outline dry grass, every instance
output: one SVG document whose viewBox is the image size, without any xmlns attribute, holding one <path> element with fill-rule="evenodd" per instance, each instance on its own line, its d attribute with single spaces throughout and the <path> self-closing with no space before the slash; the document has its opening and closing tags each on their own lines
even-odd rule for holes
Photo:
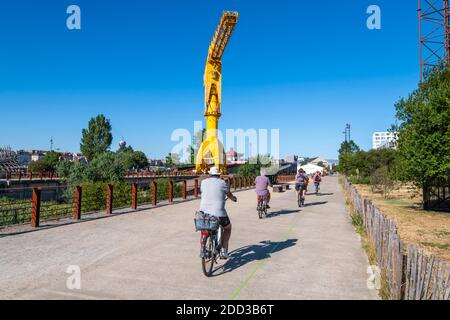
<svg viewBox="0 0 450 320">
<path fill-rule="evenodd" d="M 387 200 L 380 194 L 372 192 L 370 186 L 366 185 L 355 185 L 360 194 L 365 198 L 369 199 L 385 214 L 390 218 L 396 221 L 401 239 L 407 244 L 415 244 L 427 253 L 450 262 L 450 213 L 444 213 L 424 211 L 421 205 L 421 192 L 410 185 L 399 185 L 390 195 Z"/>
</svg>

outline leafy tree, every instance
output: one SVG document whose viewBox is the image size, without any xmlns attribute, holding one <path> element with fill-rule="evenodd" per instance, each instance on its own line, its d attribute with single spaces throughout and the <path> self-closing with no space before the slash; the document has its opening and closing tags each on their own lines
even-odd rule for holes
<svg viewBox="0 0 450 320">
<path fill-rule="evenodd" d="M 355 160 L 352 156 L 356 153 L 360 151 L 360 149 L 358 145 L 352 140 L 348 141 L 346 141 L 342 142 L 341 146 L 338 152 L 339 152 L 339 170 L 341 173 L 348 174 L 350 173 L 350 169 L 352 165 L 350 161 Z"/>
<path fill-rule="evenodd" d="M 134 151 L 132 147 L 128 146 L 129 147 L 122 148 L 118 150 L 116 154 L 117 154 L 118 160 L 122 162 L 126 170 L 139 169 L 144 169 L 148 167 L 149 165 L 148 159 L 144 153 L 140 151 Z"/>
<path fill-rule="evenodd" d="M 165 166 L 168 167 L 175 167 L 180 164 L 180 156 L 177 154 L 173 153 L 169 153 L 168 156 L 166 156 Z"/>
<path fill-rule="evenodd" d="M 450 169 L 450 70 L 442 65 L 428 72 L 424 81 L 408 98 L 400 100 L 395 106 L 397 112 L 396 117 L 400 121 L 398 136 L 398 176 L 403 180 L 413 181 L 419 186 L 423 186 L 435 178 L 448 176 Z"/>
<path fill-rule="evenodd" d="M 56 171 L 59 161 L 60 157 L 60 153 L 59 153 L 52 151 L 46 153 L 43 158 L 37 161 L 34 161 L 30 163 L 29 170 L 33 172 L 43 172 Z"/>
<path fill-rule="evenodd" d="M 202 143 L 206 138 L 206 130 L 204 127 L 204 129 L 197 131 L 194 135 L 193 144 L 188 147 L 187 151 L 190 155 L 190 164 L 195 164 L 196 158 L 196 153 L 200 148 Z"/>
<path fill-rule="evenodd" d="M 271 166 L 272 157 L 268 155 L 259 155 L 255 158 L 250 158 L 248 163 L 246 163 L 240 166 L 239 167 L 237 171 L 237 175 L 246 177 L 253 176 L 259 176 L 261 168 L 267 168 Z"/>
<path fill-rule="evenodd" d="M 113 138 L 111 132 L 111 125 L 109 120 L 105 118 L 104 114 L 101 114 L 94 118 L 89 121 L 88 128 L 82 130 L 82 138 L 80 146 L 81 151 L 88 161 L 92 161 L 95 157 L 100 155 L 108 151 L 111 145 Z"/>
<path fill-rule="evenodd" d="M 39 159 L 41 160 L 31 162 L 28 169 L 32 172 L 46 172 L 51 171 L 52 168 L 51 167 L 44 159 Z"/>
<path fill-rule="evenodd" d="M 248 177 L 253 176 L 259 176 L 260 172 L 261 166 L 260 164 L 253 164 L 245 163 L 247 164 L 243 164 L 238 168 L 237 173 L 238 176 Z"/>
<path fill-rule="evenodd" d="M 360 147 L 352 140 L 348 141 L 346 141 L 342 142 L 341 146 L 338 152 L 339 152 L 339 155 L 346 154 L 353 154 L 359 151 L 360 151 Z"/>
<path fill-rule="evenodd" d="M 116 154 L 111 152 L 106 152 L 93 159 L 89 164 L 85 171 L 84 176 L 86 180 L 94 182 L 105 182 L 112 183 L 119 182 L 123 181 L 127 170 L 124 164 Z"/>
</svg>

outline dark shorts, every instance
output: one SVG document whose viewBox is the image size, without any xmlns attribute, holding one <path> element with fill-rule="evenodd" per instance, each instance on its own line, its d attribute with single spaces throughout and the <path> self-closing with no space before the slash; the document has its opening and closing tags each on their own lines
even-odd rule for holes
<svg viewBox="0 0 450 320">
<path fill-rule="evenodd" d="M 295 186 L 295 190 L 298 191 L 302 190 L 306 190 L 306 186 L 305 184 L 301 184 L 297 183 Z"/>
<path fill-rule="evenodd" d="M 226 217 L 219 217 L 220 225 L 225 228 L 226 227 L 231 224 L 231 222 L 228 216 Z"/>
</svg>

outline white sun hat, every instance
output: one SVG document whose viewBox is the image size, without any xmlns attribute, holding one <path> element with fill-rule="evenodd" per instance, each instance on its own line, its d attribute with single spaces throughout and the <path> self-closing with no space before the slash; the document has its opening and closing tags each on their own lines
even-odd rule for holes
<svg viewBox="0 0 450 320">
<path fill-rule="evenodd" d="M 209 174 L 215 176 L 220 175 L 220 169 L 217 167 L 212 167 L 209 172 Z"/>
</svg>

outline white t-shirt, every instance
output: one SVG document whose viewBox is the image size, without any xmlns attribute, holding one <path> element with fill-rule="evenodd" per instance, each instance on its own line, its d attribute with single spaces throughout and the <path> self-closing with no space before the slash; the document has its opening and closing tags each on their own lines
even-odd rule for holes
<svg viewBox="0 0 450 320">
<path fill-rule="evenodd" d="M 201 186 L 201 199 L 200 210 L 211 215 L 218 217 L 226 217 L 227 213 L 225 209 L 225 199 L 228 192 L 228 186 L 226 182 L 219 178 L 209 178 L 202 181 Z"/>
</svg>

